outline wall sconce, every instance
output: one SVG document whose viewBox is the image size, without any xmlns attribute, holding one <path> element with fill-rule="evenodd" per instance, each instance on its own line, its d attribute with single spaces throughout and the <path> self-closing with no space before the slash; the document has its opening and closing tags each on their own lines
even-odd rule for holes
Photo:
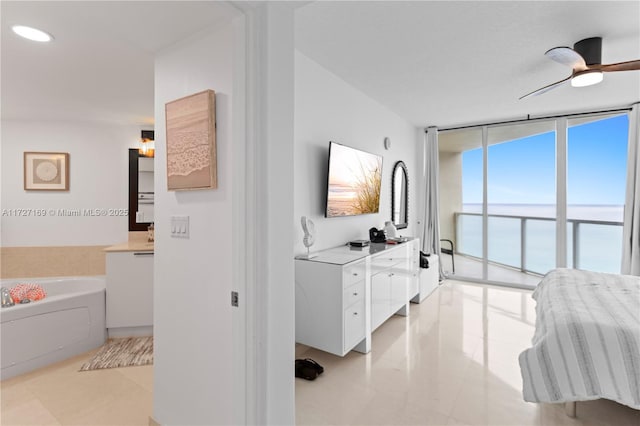
<svg viewBox="0 0 640 426">
<path fill-rule="evenodd" d="M 155 151 L 153 142 L 154 142 L 154 130 L 141 130 L 141 142 L 140 147 L 138 151 L 141 156 L 150 157 L 154 157 Z"/>
</svg>

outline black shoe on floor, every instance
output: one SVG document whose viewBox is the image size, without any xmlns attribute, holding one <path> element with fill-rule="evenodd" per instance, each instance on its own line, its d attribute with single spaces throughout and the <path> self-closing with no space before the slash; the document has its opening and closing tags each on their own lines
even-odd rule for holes
<svg viewBox="0 0 640 426">
<path fill-rule="evenodd" d="M 314 380 L 325 370 L 318 363 L 311 359 L 296 359 L 295 362 L 295 377 L 304 379 L 309 380 Z"/>
<path fill-rule="evenodd" d="M 322 374 L 324 372 L 324 368 L 314 360 L 309 358 L 303 359 L 314 366 L 318 372 L 318 375 Z"/>
</svg>

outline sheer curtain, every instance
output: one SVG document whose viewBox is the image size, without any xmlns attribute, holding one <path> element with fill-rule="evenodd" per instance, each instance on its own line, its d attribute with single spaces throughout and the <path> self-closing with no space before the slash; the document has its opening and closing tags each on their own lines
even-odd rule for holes
<svg viewBox="0 0 640 426">
<path fill-rule="evenodd" d="M 640 104 L 636 103 L 632 107 L 629 117 L 629 135 L 626 192 L 623 232 L 622 274 L 636 275 L 640 276 Z"/>
<path fill-rule="evenodd" d="M 434 254 L 438 255 L 440 253 L 439 218 L 439 199 L 438 192 L 439 162 L 438 139 L 438 131 L 437 127 L 428 127 L 425 141 L 423 162 L 424 160 L 424 204 L 421 214 L 422 224 L 421 229 L 422 251 L 428 254 Z M 442 262 L 439 262 L 440 266 L 440 277 L 443 278 L 442 267 Z"/>
</svg>

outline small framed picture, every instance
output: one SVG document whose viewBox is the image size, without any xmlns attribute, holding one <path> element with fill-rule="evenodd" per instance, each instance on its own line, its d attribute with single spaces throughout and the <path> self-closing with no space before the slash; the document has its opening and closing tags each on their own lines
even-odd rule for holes
<svg viewBox="0 0 640 426">
<path fill-rule="evenodd" d="M 42 152 L 24 152 L 24 190 L 53 191 L 69 191 L 69 153 Z"/>
</svg>

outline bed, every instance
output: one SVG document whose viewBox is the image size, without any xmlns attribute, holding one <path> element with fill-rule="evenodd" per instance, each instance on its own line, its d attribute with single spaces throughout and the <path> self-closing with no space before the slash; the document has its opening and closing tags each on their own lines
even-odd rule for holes
<svg viewBox="0 0 640 426">
<path fill-rule="evenodd" d="M 532 295 L 536 302 L 536 327 L 531 347 L 520 354 L 519 359 L 523 381 L 523 397 L 528 402 L 565 403 L 568 415 L 575 416 L 575 402 L 606 398 L 640 410 L 640 277 L 600 273 L 569 269 L 556 269 L 546 274 Z"/>
</svg>

